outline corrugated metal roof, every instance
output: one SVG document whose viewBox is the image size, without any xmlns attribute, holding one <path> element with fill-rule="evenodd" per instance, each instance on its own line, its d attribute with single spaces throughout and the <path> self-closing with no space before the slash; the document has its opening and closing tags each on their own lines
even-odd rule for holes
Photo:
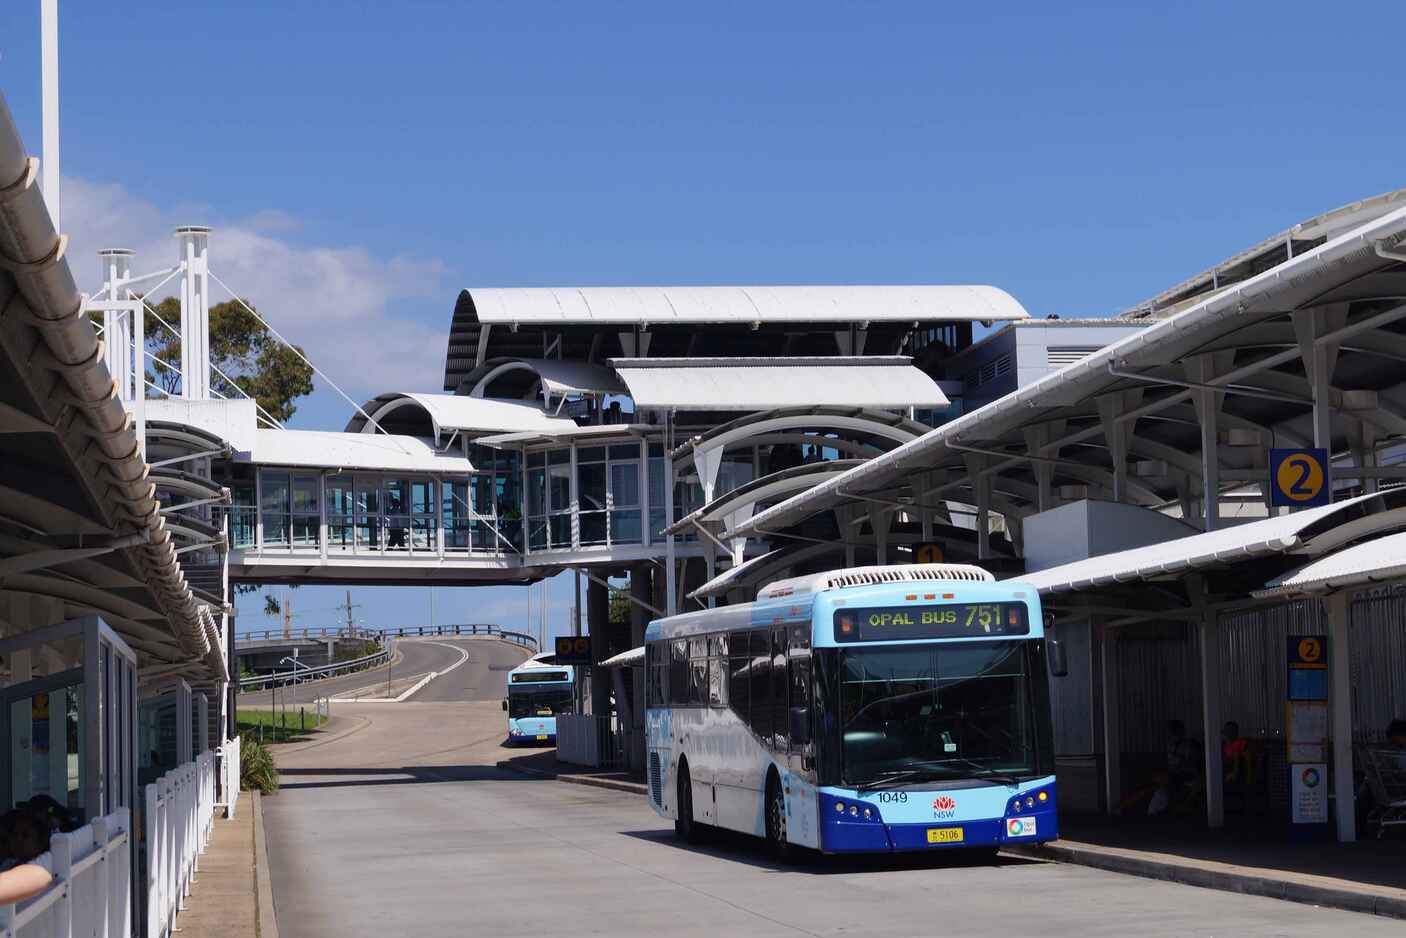
<svg viewBox="0 0 1406 938">
<path fill-rule="evenodd" d="M 438 452 L 432 441 L 410 436 L 320 431 L 261 429 L 256 432 L 255 446 L 249 461 L 258 465 L 400 471 L 415 471 L 466 474 L 475 470 L 457 447 L 447 453 Z"/>
<path fill-rule="evenodd" d="M 1321 558 L 1268 582 L 1265 588 L 1252 594 L 1258 598 L 1267 598 L 1297 594 L 1325 593 L 1348 587 L 1406 578 L 1406 531 L 1361 543 Z"/>
<path fill-rule="evenodd" d="M 1179 574 L 1259 556 L 1309 550 L 1321 536 L 1330 545 L 1334 531 L 1350 524 L 1351 537 L 1406 524 L 1406 489 L 1386 493 L 1366 495 L 1325 506 L 1082 560 L 1009 579 L 1033 586 L 1043 594 L 1076 591 Z"/>
<path fill-rule="evenodd" d="M 605 668 L 629 667 L 634 666 L 643 666 L 645 659 L 645 646 L 638 646 L 627 651 L 620 653 L 601 662 L 599 666 Z"/>
<path fill-rule="evenodd" d="M 839 405 L 866 408 L 946 407 L 950 403 L 934 380 L 911 364 L 907 357 L 873 357 L 784 359 L 611 359 L 637 407 L 753 411 L 787 407 Z"/>
<path fill-rule="evenodd" d="M 725 286 L 543 288 L 473 288 L 468 291 L 480 322 L 508 324 L 613 323 L 617 324 L 754 322 L 967 321 L 1025 319 L 1028 314 L 1012 296 L 996 287 L 976 285 L 921 286 Z"/>
</svg>

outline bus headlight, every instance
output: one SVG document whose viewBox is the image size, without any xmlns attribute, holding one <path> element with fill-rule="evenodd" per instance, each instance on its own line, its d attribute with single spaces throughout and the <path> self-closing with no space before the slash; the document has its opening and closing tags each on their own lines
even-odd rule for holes
<svg viewBox="0 0 1406 938">
<path fill-rule="evenodd" d="M 845 803 L 841 801 L 835 801 L 835 809 L 837 813 L 843 814 L 845 807 Z"/>
<path fill-rule="evenodd" d="M 857 805 L 851 804 L 849 807 L 849 814 L 853 817 L 859 817 L 859 809 Z"/>
<path fill-rule="evenodd" d="M 1048 800 L 1048 792 L 1043 790 L 1038 793 L 1038 799 L 1040 802 L 1044 802 Z"/>
<path fill-rule="evenodd" d="M 1018 798 L 1013 801 L 1012 806 L 1013 810 L 1019 813 L 1022 809 L 1022 801 Z"/>
<path fill-rule="evenodd" d="M 863 813 L 864 817 L 867 819 L 872 819 L 873 813 L 871 808 L 865 807 Z"/>
<path fill-rule="evenodd" d="M 1034 808 L 1034 800 L 1033 796 L 1027 796 L 1025 799 L 1025 806 L 1028 808 Z"/>
</svg>

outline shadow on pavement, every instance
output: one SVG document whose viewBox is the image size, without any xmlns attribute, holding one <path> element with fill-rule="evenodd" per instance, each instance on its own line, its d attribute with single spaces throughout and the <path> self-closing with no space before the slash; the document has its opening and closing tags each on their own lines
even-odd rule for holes
<svg viewBox="0 0 1406 938">
<path fill-rule="evenodd" d="M 995 856 L 978 850 L 964 849 L 948 849 L 900 854 L 826 855 L 804 850 L 799 852 L 794 862 L 781 863 L 772 857 L 763 839 L 725 830 L 710 830 L 703 845 L 689 845 L 676 838 L 671 829 L 621 831 L 624 836 L 675 847 L 680 850 L 707 855 L 774 872 L 802 872 L 823 875 L 840 875 L 857 873 L 973 867 L 1014 867 L 1040 865 L 1041 861 L 1003 855 Z"/>
<path fill-rule="evenodd" d="M 551 779 L 532 779 L 485 765 L 435 766 L 304 768 L 279 769 L 283 780 L 279 790 L 288 790 L 418 784 L 451 783 L 473 781 L 547 781 Z M 306 781 L 287 781 L 288 778 L 306 778 Z"/>
</svg>

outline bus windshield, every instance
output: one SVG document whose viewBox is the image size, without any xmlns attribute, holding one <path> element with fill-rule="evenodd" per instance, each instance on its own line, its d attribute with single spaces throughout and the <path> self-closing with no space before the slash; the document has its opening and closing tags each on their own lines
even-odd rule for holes
<svg viewBox="0 0 1406 938">
<path fill-rule="evenodd" d="M 852 786 L 940 780 L 983 779 L 1006 782 L 1047 774 L 1039 759 L 1038 729 L 1033 703 L 1031 664 L 1025 641 L 994 641 L 842 649 L 839 669 L 843 783 Z"/>
<path fill-rule="evenodd" d="M 509 687 L 509 718 L 519 719 L 540 716 L 553 716 L 572 713 L 573 709 L 573 692 L 570 686 L 532 686 L 514 685 Z"/>
</svg>

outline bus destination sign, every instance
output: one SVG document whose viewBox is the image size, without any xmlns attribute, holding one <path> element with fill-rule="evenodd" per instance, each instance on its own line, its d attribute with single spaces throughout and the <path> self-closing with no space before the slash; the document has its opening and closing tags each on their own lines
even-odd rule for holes
<svg viewBox="0 0 1406 938">
<path fill-rule="evenodd" d="M 838 609 L 834 615 L 834 638 L 836 642 L 856 642 L 1025 635 L 1029 633 L 1027 606 L 1022 603 L 994 602 L 990 603 L 958 603 Z"/>
<path fill-rule="evenodd" d="M 512 683 L 541 683 L 564 682 L 570 679 L 567 671 L 547 671 L 532 671 L 515 673 L 510 676 Z"/>
</svg>

